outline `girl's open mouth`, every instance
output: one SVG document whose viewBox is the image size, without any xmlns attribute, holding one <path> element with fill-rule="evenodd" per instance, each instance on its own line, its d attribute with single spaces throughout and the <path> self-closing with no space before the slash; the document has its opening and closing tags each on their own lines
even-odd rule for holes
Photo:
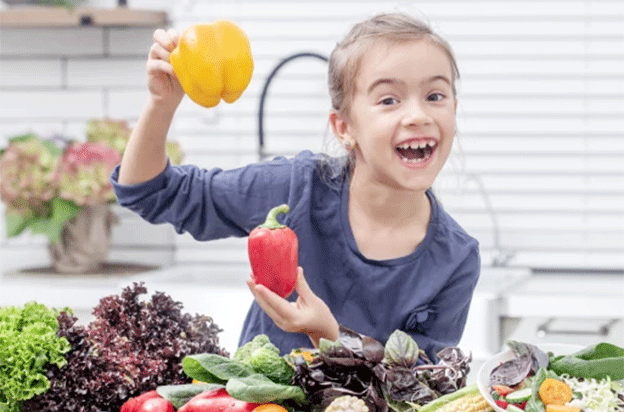
<svg viewBox="0 0 624 412">
<path fill-rule="evenodd" d="M 426 163 L 431 157 L 437 147 L 437 142 L 431 138 L 426 140 L 417 140 L 404 143 L 396 147 L 396 151 L 402 159 L 402 160 L 414 165 Z"/>
</svg>

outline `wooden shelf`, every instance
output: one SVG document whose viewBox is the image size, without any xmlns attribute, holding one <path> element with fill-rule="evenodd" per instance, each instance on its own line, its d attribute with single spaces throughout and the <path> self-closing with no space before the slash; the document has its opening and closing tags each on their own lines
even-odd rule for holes
<svg viewBox="0 0 624 412">
<path fill-rule="evenodd" d="M 63 7 L 41 6 L 26 6 L 24 7 L 10 7 L 0 11 L 0 28 L 60 28 L 83 27 L 161 27 L 168 24 L 167 13 L 163 11 L 152 10 L 130 9 L 125 7 L 109 8 L 97 8 L 81 7 L 70 9 Z"/>
</svg>

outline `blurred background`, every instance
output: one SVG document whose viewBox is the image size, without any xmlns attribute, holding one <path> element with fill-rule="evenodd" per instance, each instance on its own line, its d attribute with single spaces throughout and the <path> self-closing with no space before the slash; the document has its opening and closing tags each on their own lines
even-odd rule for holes
<svg viewBox="0 0 624 412">
<path fill-rule="evenodd" d="M 454 48 L 462 77 L 458 85 L 458 135 L 453 153 L 434 188 L 446 209 L 481 245 L 483 269 L 462 346 L 472 350 L 476 360 L 486 359 L 501 348 L 506 338 L 538 342 L 584 343 L 602 341 L 624 344 L 624 3 L 620 0 L 427 0 L 415 2 L 375 1 L 231 1 L 115 1 L 97 0 L 73 3 L 74 10 L 58 6 L 42 10 L 31 5 L 3 4 L 0 14 L 0 148 L 16 135 L 32 132 L 45 136 L 61 135 L 83 141 L 88 120 L 103 117 L 135 124 L 147 97 L 145 63 L 155 27 L 174 27 L 180 32 L 191 24 L 223 19 L 235 21 L 249 36 L 256 69 L 249 87 L 237 103 L 205 109 L 184 98 L 168 136 L 185 151 L 184 162 L 206 167 L 233 168 L 280 154 L 291 155 L 301 150 L 331 150 L 331 135 L 327 123 L 326 58 L 351 25 L 378 12 L 404 11 L 428 21 Z M 28 232 L 8 239 L 0 219 L 0 305 L 20 304 L 32 298 L 56 306 L 74 306 L 85 322 L 99 298 L 135 280 L 145 280 L 150 291 L 164 290 L 183 302 L 189 311 L 210 314 L 223 329 L 223 341 L 232 351 L 251 297 L 243 284 L 249 273 L 245 238 L 201 243 L 166 226 L 150 226 L 131 213 L 113 205 L 120 222 L 113 227 L 109 261 L 145 266 L 146 271 L 60 275 L 44 269 L 50 264 L 45 237 Z"/>
</svg>

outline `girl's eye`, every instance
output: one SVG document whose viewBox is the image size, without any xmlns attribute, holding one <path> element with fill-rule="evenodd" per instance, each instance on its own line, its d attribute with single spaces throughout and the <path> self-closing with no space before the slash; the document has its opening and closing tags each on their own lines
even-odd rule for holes
<svg viewBox="0 0 624 412">
<path fill-rule="evenodd" d="M 432 101 L 439 101 L 443 100 L 446 96 L 444 94 L 440 93 L 433 93 L 427 97 L 427 100 Z"/>
<path fill-rule="evenodd" d="M 398 102 L 397 99 L 396 99 L 392 97 L 388 97 L 383 99 L 379 102 L 383 105 L 390 105 L 394 104 Z"/>
</svg>

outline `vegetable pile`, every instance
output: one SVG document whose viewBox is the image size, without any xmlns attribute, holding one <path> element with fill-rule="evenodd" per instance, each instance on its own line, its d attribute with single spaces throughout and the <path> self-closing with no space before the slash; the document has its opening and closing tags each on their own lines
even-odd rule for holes
<svg viewBox="0 0 624 412">
<path fill-rule="evenodd" d="M 85 326 L 78 325 L 70 309 L 50 310 L 33 302 L 22 309 L 8 307 L 0 310 L 0 412 L 214 412 L 299 412 L 342 411 L 383 412 L 446 411 L 445 405 L 460 408 L 467 402 L 473 402 L 481 410 L 474 389 L 465 387 L 471 357 L 457 348 L 446 348 L 437 354 L 440 360 L 435 365 L 408 334 L 396 330 L 384 346 L 374 339 L 341 326 L 337 341 L 321 340 L 319 349 L 298 348 L 283 357 L 267 335 L 258 335 L 237 350 L 232 357 L 219 347 L 218 328 L 209 316 L 183 314 L 181 303 L 158 291 L 148 299 L 139 299 L 148 291 L 141 282 L 123 289 L 121 294 L 104 297 L 94 309 L 95 320 Z"/>
<path fill-rule="evenodd" d="M 512 341 L 507 343 L 515 355 L 514 358 L 494 368 L 490 374 L 491 394 L 498 406 L 510 412 L 524 411 L 529 412 L 624 412 L 624 389 L 615 381 L 624 379 L 624 349 L 605 342 L 590 346 L 572 354 L 564 356 L 544 352 L 534 345 Z"/>
<path fill-rule="evenodd" d="M 125 288 L 120 295 L 113 295 L 103 298 L 94 310 L 95 320 L 85 327 L 76 325 L 76 318 L 64 310 L 58 314 L 58 336 L 68 341 L 71 349 L 65 356 L 65 362 L 57 362 L 49 366 L 46 376 L 50 383 L 49 389 L 24 402 L 21 411 L 71 412 L 118 411 L 127 399 L 155 389 L 160 385 L 190 383 L 191 379 L 182 370 L 181 362 L 185 356 L 198 353 L 217 353 L 224 356 L 229 355 L 219 347 L 217 334 L 220 330 L 208 316 L 182 314 L 182 304 L 157 291 L 149 301 L 140 301 L 139 296 L 148 292 L 144 285 L 135 283 L 130 287 Z"/>
<path fill-rule="evenodd" d="M 194 384 L 175 384 L 159 386 L 155 392 L 179 412 L 246 411 L 262 412 L 359 411 L 368 412 L 413 411 L 432 400 L 438 400 L 431 412 L 454 400 L 464 396 L 471 399 L 476 395 L 474 386 L 468 391 L 457 390 L 464 387 L 470 358 L 456 348 L 448 348 L 440 352 L 440 362 L 434 365 L 410 336 L 398 330 L 394 333 L 385 346 L 373 339 L 341 326 L 339 338 L 335 342 L 322 339 L 319 350 L 297 349 L 282 357 L 266 335 L 259 335 L 238 349 L 232 358 L 218 354 L 201 353 L 184 357 L 182 364 L 184 373 L 193 380 Z M 128 401 L 120 412 L 149 412 L 137 407 L 136 398 Z M 158 409 L 148 410 L 154 412 L 167 412 L 168 404 Z M 475 399 L 477 406 L 484 399 Z"/>
<path fill-rule="evenodd" d="M 310 362 L 306 361 L 302 355 L 294 359 L 295 371 L 294 383 L 303 388 L 312 406 L 312 410 L 323 410 L 336 398 L 343 395 L 352 395 L 363 399 L 371 412 L 392 410 L 406 410 L 418 407 L 442 396 L 464 387 L 469 369 L 470 355 L 466 355 L 458 348 L 447 348 L 438 353 L 440 360 L 435 366 L 407 333 L 397 330 L 389 338 L 385 346 L 373 338 L 359 334 L 341 325 L 339 339 L 335 342 L 321 340 L 319 355 Z"/>
</svg>

